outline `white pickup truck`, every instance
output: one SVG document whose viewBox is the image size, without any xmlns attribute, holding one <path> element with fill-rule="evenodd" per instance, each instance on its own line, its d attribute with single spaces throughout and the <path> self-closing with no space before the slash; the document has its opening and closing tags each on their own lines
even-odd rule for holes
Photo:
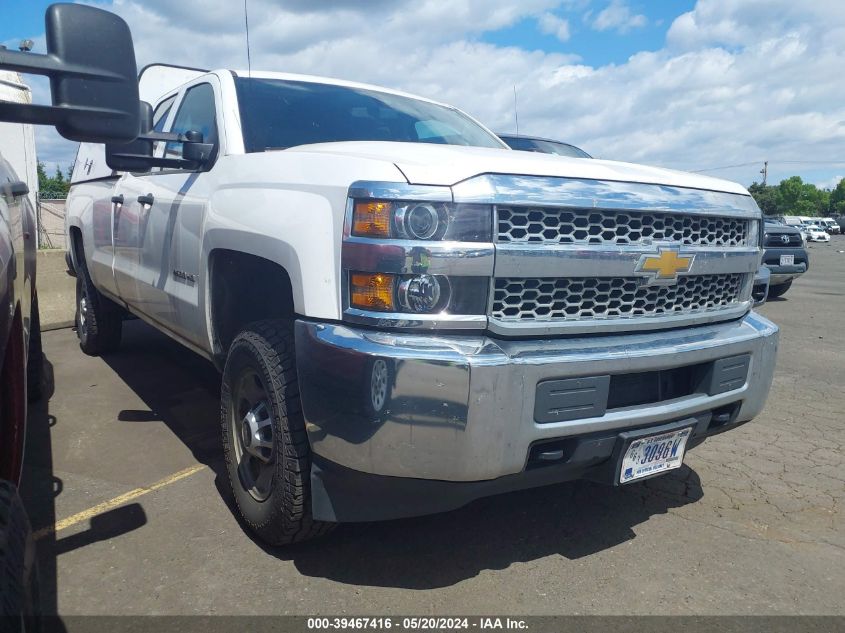
<svg viewBox="0 0 845 633">
<path fill-rule="evenodd" d="M 213 362 L 222 372 L 221 418 L 223 444 L 232 490 L 243 517 L 261 538 L 277 545 L 316 536 L 338 522 L 375 520 L 440 512 L 483 496 L 584 477 L 619 486 L 681 467 L 685 451 L 712 435 L 748 422 L 761 411 L 772 382 L 779 329 L 751 310 L 753 277 L 761 258 L 761 213 L 744 187 L 721 180 L 638 165 L 512 151 L 485 127 L 453 107 L 383 88 L 276 72 L 188 71 L 181 86 L 157 90 L 147 154 L 134 153 L 132 172 L 104 171 L 102 146 L 81 147 L 67 204 L 67 231 L 78 282 L 78 333 L 83 352 L 97 354 L 117 351 L 125 314 L 132 313 Z M 142 73 L 142 97 L 151 91 Z"/>
</svg>

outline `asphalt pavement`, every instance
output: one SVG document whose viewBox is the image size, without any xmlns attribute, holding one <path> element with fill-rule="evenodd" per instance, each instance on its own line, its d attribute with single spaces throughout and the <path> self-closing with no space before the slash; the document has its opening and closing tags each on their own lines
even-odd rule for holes
<svg viewBox="0 0 845 633">
<path fill-rule="evenodd" d="M 288 548 L 269 549 L 253 539 L 236 518 L 222 465 L 218 415 L 219 377 L 212 366 L 138 320 L 127 323 L 121 352 L 100 359 L 83 355 L 70 328 L 44 333 L 44 350 L 52 386 L 46 399 L 31 410 L 24 493 L 38 537 L 44 612 L 67 614 L 845 614 L 845 458 L 845 252 L 845 236 L 811 247 L 811 269 L 783 298 L 767 303 L 760 311 L 781 326 L 781 345 L 773 390 L 763 415 L 739 429 L 710 439 L 686 457 L 686 466 L 663 477 L 617 489 L 582 481 L 481 500 L 454 512 L 416 519 L 343 526 L 323 540 Z"/>
</svg>

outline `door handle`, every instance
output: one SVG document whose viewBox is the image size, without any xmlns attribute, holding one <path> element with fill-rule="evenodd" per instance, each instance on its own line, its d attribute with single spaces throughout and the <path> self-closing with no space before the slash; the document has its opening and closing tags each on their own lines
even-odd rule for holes
<svg viewBox="0 0 845 633">
<path fill-rule="evenodd" d="M 111 197 L 111 202 L 115 205 L 113 213 L 113 223 L 112 236 L 113 242 L 117 238 L 119 221 L 124 200 L 123 194 L 119 194 Z"/>
<path fill-rule="evenodd" d="M 151 194 L 147 194 L 145 195 L 141 195 L 136 198 L 138 202 L 145 205 L 152 206 L 154 202 L 154 196 Z"/>
</svg>

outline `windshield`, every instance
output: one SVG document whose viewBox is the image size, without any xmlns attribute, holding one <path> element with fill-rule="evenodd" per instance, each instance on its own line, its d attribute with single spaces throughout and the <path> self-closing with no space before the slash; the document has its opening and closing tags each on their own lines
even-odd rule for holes
<svg viewBox="0 0 845 633">
<path fill-rule="evenodd" d="M 591 158 L 591 156 L 579 148 L 572 145 L 560 142 L 528 137 L 506 136 L 499 137 L 508 144 L 513 150 L 537 152 L 579 158 Z"/>
<path fill-rule="evenodd" d="M 413 142 L 498 148 L 504 148 L 497 138 L 461 113 L 450 108 L 420 100 L 376 91 L 322 83 L 239 77 L 236 82 L 246 152 L 258 152 L 270 149 L 283 149 L 299 145 L 345 141 L 384 141 Z"/>
</svg>

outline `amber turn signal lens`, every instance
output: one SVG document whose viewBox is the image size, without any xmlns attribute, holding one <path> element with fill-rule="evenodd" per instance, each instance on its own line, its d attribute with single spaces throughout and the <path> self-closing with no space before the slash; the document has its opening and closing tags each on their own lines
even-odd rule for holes
<svg viewBox="0 0 845 633">
<path fill-rule="evenodd" d="M 395 311 L 394 294 L 394 285 L 395 275 L 376 273 L 352 273 L 350 280 L 350 302 L 352 307 L 368 310 L 387 311 Z"/>
<path fill-rule="evenodd" d="M 389 202 L 369 201 L 357 201 L 354 207 L 352 233 L 357 236 L 374 237 L 384 238 L 390 237 L 390 228 L 393 204 Z"/>
</svg>

